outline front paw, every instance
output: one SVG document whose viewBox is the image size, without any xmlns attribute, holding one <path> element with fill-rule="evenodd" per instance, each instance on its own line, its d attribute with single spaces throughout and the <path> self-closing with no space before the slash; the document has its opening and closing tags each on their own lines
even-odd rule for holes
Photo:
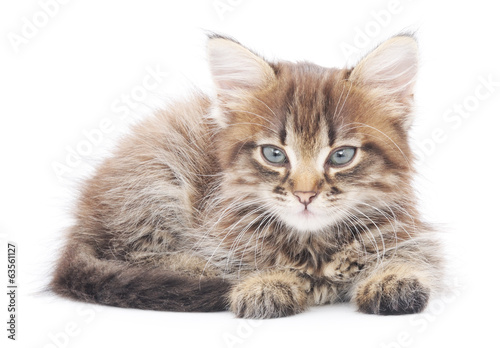
<svg viewBox="0 0 500 348">
<path fill-rule="evenodd" d="M 231 293 L 230 300 L 230 309 L 240 318 L 274 318 L 292 315 L 301 312 L 305 309 L 307 297 L 304 288 L 303 280 L 298 277 L 292 272 L 273 272 L 260 274 L 250 276 L 234 287 Z"/>
<path fill-rule="evenodd" d="M 392 274 L 369 281 L 360 287 L 356 295 L 355 300 L 360 311 L 369 314 L 393 315 L 419 313 L 427 306 L 430 295 L 430 290 L 421 283 L 417 278 L 409 277 L 403 277 Z"/>
</svg>

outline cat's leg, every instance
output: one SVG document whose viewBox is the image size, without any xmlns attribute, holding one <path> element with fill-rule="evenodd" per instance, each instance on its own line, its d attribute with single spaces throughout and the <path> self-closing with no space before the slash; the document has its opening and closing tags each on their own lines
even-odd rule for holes
<svg viewBox="0 0 500 348">
<path fill-rule="evenodd" d="M 205 258 L 197 253 L 190 245 L 194 245 L 195 241 L 191 240 L 186 232 L 179 233 L 175 233 L 166 228 L 158 229 L 152 229 L 148 233 L 144 233 L 144 236 L 128 246 L 126 259 L 133 264 L 149 267 L 157 267 L 191 276 L 202 276 L 213 277 L 221 275 L 221 272 Z M 176 229 L 181 231 L 180 227 Z"/>
<path fill-rule="evenodd" d="M 222 273 L 205 259 L 191 252 L 166 252 L 158 253 L 142 251 L 140 252 L 132 252 L 130 255 L 130 260 L 134 263 L 155 267 L 159 267 L 190 276 L 199 277 L 197 276 L 212 277 L 220 276 Z"/>
<path fill-rule="evenodd" d="M 308 293 L 311 285 L 308 279 L 302 276 L 298 272 L 291 270 L 274 270 L 252 273 L 234 286 L 230 294 L 230 308 L 239 318 L 274 318 L 292 315 L 304 311 L 308 304 Z"/>
<path fill-rule="evenodd" d="M 383 267 L 376 267 L 354 286 L 353 291 L 352 299 L 358 307 L 359 311 L 370 314 L 393 315 L 417 313 L 423 311 L 427 304 L 430 296 L 432 287 L 431 274 L 423 267 L 409 263 L 397 262 Z"/>
</svg>

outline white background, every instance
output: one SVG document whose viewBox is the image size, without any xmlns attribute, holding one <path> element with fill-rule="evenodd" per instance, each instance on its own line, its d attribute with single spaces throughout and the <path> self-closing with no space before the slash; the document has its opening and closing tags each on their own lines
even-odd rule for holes
<svg viewBox="0 0 500 348">
<path fill-rule="evenodd" d="M 179 1 L 117 1 L 75 0 L 42 8 L 50 0 L 2 2 L 0 10 L 1 51 L 0 78 L 0 145 L 1 157 L 0 204 L 0 284 L 7 284 L 6 241 L 16 242 L 18 249 L 18 342 L 6 339 L 7 295 L 0 295 L 0 345 L 26 347 L 160 346 L 165 347 L 316 347 L 465 347 L 498 345 L 498 247 L 500 231 L 497 223 L 499 187 L 498 145 L 500 84 L 499 14 L 492 1 L 395 1 L 295 1 L 231 0 Z M 117 109 L 123 94 L 140 102 L 127 109 L 133 119 L 140 119 L 172 97 L 196 85 L 203 89 L 211 88 L 206 62 L 204 29 L 228 34 L 271 59 L 308 60 L 328 67 L 349 65 L 386 37 L 408 30 L 417 30 L 421 51 L 421 70 L 416 92 L 418 108 L 413 132 L 414 148 L 421 153 L 417 185 L 426 217 L 440 226 L 450 259 L 450 281 L 454 290 L 444 298 L 434 299 L 423 315 L 384 317 L 360 314 L 349 304 L 318 307 L 293 317 L 263 321 L 236 320 L 230 312 L 210 314 L 154 312 L 84 305 L 38 293 L 47 281 L 65 227 L 70 223 L 69 214 L 74 186 L 106 152 L 125 126 Z M 161 70 L 160 83 L 142 96 L 143 80 L 149 75 L 148 68 Z M 107 132 L 95 137 L 90 149 L 84 131 L 93 134 L 104 124 Z M 464 117 L 452 113 L 457 104 L 470 110 Z M 358 51 L 348 56 L 341 47 L 359 47 Z M 225 12 L 217 12 L 213 4 L 226 4 Z M 492 80 L 489 91 L 481 81 Z"/>
</svg>

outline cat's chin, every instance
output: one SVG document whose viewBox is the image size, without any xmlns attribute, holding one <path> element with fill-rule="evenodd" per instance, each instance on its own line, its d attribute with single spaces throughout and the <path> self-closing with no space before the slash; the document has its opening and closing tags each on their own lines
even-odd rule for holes
<svg viewBox="0 0 500 348">
<path fill-rule="evenodd" d="M 313 208 L 306 209 L 302 208 L 300 209 L 291 210 L 284 219 L 287 225 L 300 232 L 308 233 L 316 233 L 326 229 L 333 224 L 332 217 L 331 215 Z"/>
</svg>

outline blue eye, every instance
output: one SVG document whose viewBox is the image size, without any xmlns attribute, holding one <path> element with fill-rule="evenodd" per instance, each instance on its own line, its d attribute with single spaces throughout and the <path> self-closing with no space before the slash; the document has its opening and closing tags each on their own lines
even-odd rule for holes
<svg viewBox="0 0 500 348">
<path fill-rule="evenodd" d="M 352 147 L 346 147 L 339 149 L 331 154 L 330 159 L 331 164 L 336 165 L 343 165 L 349 163 L 353 158 L 356 152 L 356 148 Z"/>
<path fill-rule="evenodd" d="M 287 158 L 284 152 L 284 151 L 272 146 L 263 146 L 262 149 L 262 154 L 264 158 L 268 161 L 273 164 L 282 164 L 287 163 Z"/>
</svg>

